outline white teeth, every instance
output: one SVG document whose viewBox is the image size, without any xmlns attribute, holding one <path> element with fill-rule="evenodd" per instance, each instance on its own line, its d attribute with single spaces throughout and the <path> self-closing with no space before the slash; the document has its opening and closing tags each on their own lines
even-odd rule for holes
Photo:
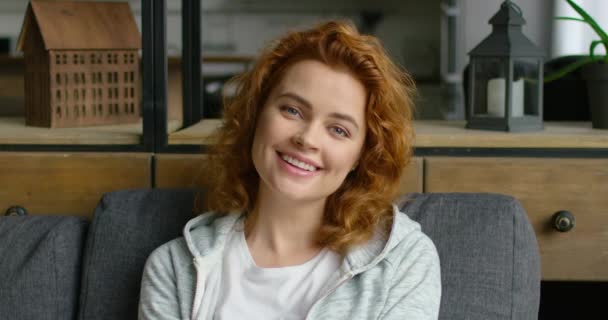
<svg viewBox="0 0 608 320">
<path fill-rule="evenodd" d="M 283 160 L 299 168 L 309 171 L 315 171 L 318 169 L 317 168 L 313 166 L 300 161 L 293 158 L 287 155 L 282 154 L 281 156 Z"/>
</svg>

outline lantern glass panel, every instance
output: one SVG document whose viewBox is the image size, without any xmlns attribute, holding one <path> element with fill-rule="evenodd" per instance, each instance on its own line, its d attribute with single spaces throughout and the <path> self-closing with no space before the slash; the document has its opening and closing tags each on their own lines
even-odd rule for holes
<svg viewBox="0 0 608 320">
<path fill-rule="evenodd" d="M 506 83 L 504 80 L 507 76 L 508 64 L 508 60 L 503 58 L 491 57 L 476 57 L 472 63 L 473 67 L 472 99 L 473 107 L 472 111 L 473 115 L 477 117 L 481 116 L 500 117 L 501 110 L 504 110 L 504 102 L 505 104 L 504 94 L 506 91 Z"/>
<path fill-rule="evenodd" d="M 539 58 L 515 58 L 514 61 L 513 80 L 513 100 L 512 104 L 514 117 L 527 116 L 539 116 L 539 104 L 540 86 L 542 86 L 540 63 L 541 63 Z"/>
</svg>

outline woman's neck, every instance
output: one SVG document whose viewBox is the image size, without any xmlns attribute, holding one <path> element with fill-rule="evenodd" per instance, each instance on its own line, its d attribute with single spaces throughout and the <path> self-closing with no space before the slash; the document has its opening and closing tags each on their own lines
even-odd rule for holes
<svg viewBox="0 0 608 320">
<path fill-rule="evenodd" d="M 325 200 L 315 201 L 294 201 L 277 196 L 260 188 L 253 212 L 253 224 L 246 234 L 247 243 L 257 265 L 264 267 L 292 265 L 302 263 L 313 257 L 322 249 L 317 242 L 317 233 L 322 224 L 325 205 Z"/>
</svg>

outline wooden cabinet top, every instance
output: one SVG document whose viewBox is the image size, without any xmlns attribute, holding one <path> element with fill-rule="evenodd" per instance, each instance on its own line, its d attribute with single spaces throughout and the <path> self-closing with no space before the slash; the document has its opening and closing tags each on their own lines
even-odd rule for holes
<svg viewBox="0 0 608 320">
<path fill-rule="evenodd" d="M 56 144 L 79 145 L 109 145 L 132 144 L 139 144 L 142 136 L 143 126 L 141 119 L 138 123 L 130 124 L 111 125 L 80 127 L 76 128 L 51 128 L 28 126 L 25 125 L 25 118 L 21 117 L 0 117 L 0 144 L 44 144 L 49 145 Z M 168 131 L 174 131 L 178 129 L 181 124 L 175 120 L 170 120 L 168 126 Z"/>
<path fill-rule="evenodd" d="M 592 129 L 590 122 L 545 122 L 545 128 L 541 131 L 518 133 L 512 133 L 465 129 L 465 121 L 420 120 L 415 122 L 416 141 L 415 146 L 419 148 L 550 148 L 573 149 L 608 149 L 608 130 Z M 103 144 L 107 145 L 118 144 L 138 144 L 142 134 L 142 122 L 136 124 L 53 129 L 25 126 L 24 118 L 6 118 L 0 117 L 0 144 Z M 180 130 L 181 122 L 172 119 L 168 124 L 169 138 L 169 145 L 207 145 L 213 142 L 211 136 L 221 123 L 219 119 L 207 119 L 189 127 Z"/>
<path fill-rule="evenodd" d="M 419 120 L 414 123 L 416 135 L 415 146 L 437 148 L 445 147 L 452 148 L 574 148 L 597 149 L 608 149 L 608 130 L 591 129 L 591 122 L 545 122 L 545 128 L 541 131 L 517 133 L 500 132 L 480 130 L 465 129 L 465 121 Z M 215 119 L 208 119 L 200 122 L 190 127 L 172 133 L 169 137 L 169 144 L 209 144 L 213 142 L 210 137 L 214 130 L 220 125 L 220 121 Z"/>
</svg>

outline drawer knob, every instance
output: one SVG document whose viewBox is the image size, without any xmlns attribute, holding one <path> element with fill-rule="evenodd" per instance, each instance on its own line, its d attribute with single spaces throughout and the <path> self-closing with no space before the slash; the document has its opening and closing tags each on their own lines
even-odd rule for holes
<svg viewBox="0 0 608 320">
<path fill-rule="evenodd" d="M 23 207 L 19 206 L 12 206 L 7 209 L 5 213 L 5 216 L 24 216 L 28 214 L 27 210 Z"/>
<path fill-rule="evenodd" d="M 562 232 L 567 232 L 574 228 L 575 224 L 575 219 L 573 215 L 573 214 L 568 211 L 559 211 L 554 214 L 552 218 L 553 224 L 553 226 L 557 231 Z"/>
</svg>

